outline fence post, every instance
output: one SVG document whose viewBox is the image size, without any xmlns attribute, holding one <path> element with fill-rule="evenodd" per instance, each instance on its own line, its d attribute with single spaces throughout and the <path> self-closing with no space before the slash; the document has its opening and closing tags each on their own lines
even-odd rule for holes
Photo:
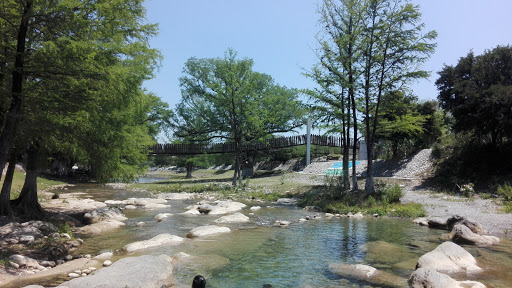
<svg viewBox="0 0 512 288">
<path fill-rule="evenodd" d="M 311 120 L 309 117 L 307 120 L 307 140 L 306 163 L 306 167 L 310 165 L 311 161 L 311 155 L 310 157 L 311 151 Z"/>
</svg>

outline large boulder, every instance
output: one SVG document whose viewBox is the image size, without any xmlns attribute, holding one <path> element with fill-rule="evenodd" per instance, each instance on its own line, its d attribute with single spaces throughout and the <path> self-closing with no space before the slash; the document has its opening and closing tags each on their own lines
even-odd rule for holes
<svg viewBox="0 0 512 288">
<path fill-rule="evenodd" d="M 191 230 L 186 236 L 188 238 L 197 238 L 209 236 L 219 234 L 232 232 L 231 231 L 228 227 L 222 227 L 214 225 L 206 225 L 208 226 L 203 226 L 197 227 Z"/>
<path fill-rule="evenodd" d="M 171 263 L 171 257 L 164 255 L 144 255 L 144 256 L 124 258 L 112 264 L 111 266 L 98 270 L 93 274 L 83 277 L 73 279 L 62 284 L 57 287 L 82 288 L 137 288 L 141 287 L 150 288 L 159 288 L 174 287 L 173 267 Z"/>
<path fill-rule="evenodd" d="M 223 216 L 215 220 L 214 222 L 219 224 L 228 223 L 245 223 L 250 222 L 250 218 L 241 213 L 238 212 L 230 215 Z"/>
<path fill-rule="evenodd" d="M 128 244 L 123 247 L 123 250 L 127 252 L 131 252 L 144 249 L 165 245 L 177 245 L 181 244 L 184 240 L 184 238 L 166 233 L 167 234 L 161 234 L 154 237 L 148 240 L 140 241 Z"/>
<path fill-rule="evenodd" d="M 201 213 L 204 214 L 215 215 L 219 215 L 231 213 L 236 212 L 247 206 L 244 204 L 239 202 L 229 201 L 221 201 L 219 200 L 212 204 L 207 204 L 207 203 L 199 205 L 196 209 Z"/>
<path fill-rule="evenodd" d="M 127 219 L 122 211 L 122 210 L 117 207 L 107 207 L 95 210 L 85 213 L 83 217 L 83 222 L 86 224 L 91 224 L 99 222 L 103 220 L 111 219 L 121 221 L 123 221 Z"/>
<path fill-rule="evenodd" d="M 409 287 L 414 288 L 423 288 L 427 287 L 432 288 L 485 288 L 486 286 L 481 283 L 473 281 L 457 281 L 445 274 L 438 272 L 433 269 L 424 268 L 420 268 L 412 273 L 408 281 Z"/>
<path fill-rule="evenodd" d="M 120 221 L 111 219 L 112 220 L 106 220 L 102 221 L 89 225 L 77 229 L 77 233 L 81 234 L 96 235 L 105 232 L 117 229 L 120 227 L 125 225 L 126 224 Z"/>
<path fill-rule="evenodd" d="M 366 282 L 370 284 L 378 286 L 391 287 L 407 287 L 407 279 L 382 271 L 370 266 L 359 264 L 346 264 L 330 263 L 329 266 L 329 270 L 333 273 L 337 274 L 343 278 L 353 279 Z"/>
<path fill-rule="evenodd" d="M 488 232 L 483 228 L 481 224 L 477 223 L 458 215 L 454 215 L 449 218 L 445 219 L 435 217 L 427 219 L 428 226 L 431 228 L 435 228 L 448 230 L 452 230 L 454 226 L 460 224 L 468 227 L 473 233 L 484 234 Z"/>
<path fill-rule="evenodd" d="M 460 244 L 467 244 L 479 246 L 487 246 L 499 243 L 499 238 L 494 236 L 481 235 L 474 233 L 471 229 L 466 226 L 461 224 L 456 224 L 453 228 L 452 232 L 450 234 L 450 239 L 454 242 Z"/>
<path fill-rule="evenodd" d="M 435 249 L 427 253 L 420 257 L 415 268 L 427 268 L 444 273 L 458 273 L 460 272 L 473 273 L 482 272 L 481 268 L 477 266 L 476 259 L 468 252 L 463 248 L 452 242 L 444 242 Z"/>
</svg>

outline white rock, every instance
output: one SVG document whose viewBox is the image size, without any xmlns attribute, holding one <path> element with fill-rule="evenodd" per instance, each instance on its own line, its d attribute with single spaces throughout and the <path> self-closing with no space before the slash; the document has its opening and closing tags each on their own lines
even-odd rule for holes
<svg viewBox="0 0 512 288">
<path fill-rule="evenodd" d="M 170 216 L 174 215 L 170 213 L 162 213 L 158 214 L 153 218 L 159 222 L 161 222 L 161 221 L 169 216 Z"/>
<path fill-rule="evenodd" d="M 460 272 L 473 273 L 482 272 L 481 268 L 477 266 L 476 259 L 468 252 L 463 248 L 452 242 L 444 242 L 435 249 L 420 257 L 417 263 L 417 268 L 428 268 L 443 273 L 456 273 Z"/>
<path fill-rule="evenodd" d="M 250 221 L 249 217 L 246 216 L 241 213 L 238 212 L 230 215 L 223 216 L 215 220 L 214 222 L 219 224 L 224 223 L 245 223 L 250 222 Z"/>
<path fill-rule="evenodd" d="M 68 277 L 73 278 L 81 277 L 80 276 L 80 274 L 75 273 L 71 272 L 73 273 L 68 273 Z"/>
<path fill-rule="evenodd" d="M 94 259 L 101 260 L 106 260 L 110 259 L 113 255 L 113 252 L 104 252 L 94 257 Z"/>
<path fill-rule="evenodd" d="M 254 206 L 249 209 L 252 211 L 257 211 L 261 209 L 261 207 L 259 206 Z"/>
<path fill-rule="evenodd" d="M 165 245 L 176 245 L 180 244 L 185 240 L 181 237 L 169 234 L 160 234 L 148 240 L 140 241 L 129 244 L 123 247 L 123 250 L 127 252 L 131 252 L 144 249 Z"/>
<path fill-rule="evenodd" d="M 105 260 L 103 264 L 104 267 L 107 267 L 113 264 L 112 263 L 110 260 Z"/>
<path fill-rule="evenodd" d="M 138 222 L 136 225 L 140 227 L 140 226 L 144 226 L 145 224 L 145 223 L 141 221 L 142 222 Z"/>
<path fill-rule="evenodd" d="M 208 226 L 203 226 L 197 227 L 191 230 L 186 236 L 188 238 L 197 238 L 209 236 L 224 233 L 228 233 L 232 231 L 227 227 L 223 227 L 212 225 L 206 225 Z"/>
</svg>

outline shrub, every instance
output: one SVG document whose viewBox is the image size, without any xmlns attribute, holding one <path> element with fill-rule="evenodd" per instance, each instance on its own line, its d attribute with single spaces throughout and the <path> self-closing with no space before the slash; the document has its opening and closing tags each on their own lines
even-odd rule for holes
<svg viewBox="0 0 512 288">
<path fill-rule="evenodd" d="M 497 194 L 502 197 L 504 201 L 508 201 L 506 202 L 512 201 L 512 186 L 508 183 L 503 184 L 505 185 L 500 185 L 497 190 Z"/>
</svg>

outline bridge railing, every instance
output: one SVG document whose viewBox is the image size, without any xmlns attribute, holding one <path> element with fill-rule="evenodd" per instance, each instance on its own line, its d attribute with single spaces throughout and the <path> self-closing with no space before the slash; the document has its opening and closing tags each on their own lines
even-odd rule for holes
<svg viewBox="0 0 512 288">
<path fill-rule="evenodd" d="M 210 143 L 205 145 L 201 144 L 156 144 L 150 148 L 150 155 L 183 155 L 206 154 L 232 153 L 236 151 L 235 143 Z M 240 151 L 259 151 L 276 149 L 293 147 L 307 144 L 307 135 L 296 135 L 298 136 L 293 136 L 273 138 L 262 142 L 250 143 L 240 146 Z M 334 147 L 342 147 L 342 137 L 315 135 L 311 135 L 311 145 Z M 353 147 L 354 142 L 351 138 L 349 147 Z"/>
</svg>

